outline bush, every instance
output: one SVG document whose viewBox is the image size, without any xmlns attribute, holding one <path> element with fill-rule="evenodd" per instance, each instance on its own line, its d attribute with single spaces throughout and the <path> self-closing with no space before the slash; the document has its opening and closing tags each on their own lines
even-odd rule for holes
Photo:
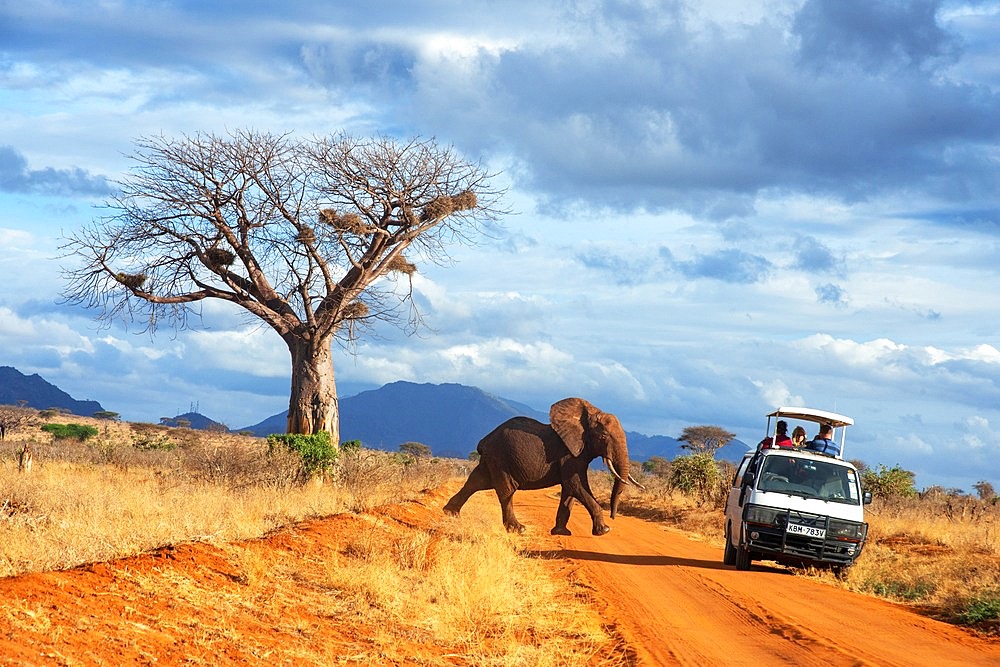
<svg viewBox="0 0 1000 667">
<path fill-rule="evenodd" d="M 970 601 L 964 610 L 957 615 L 959 621 L 964 624 L 969 625 L 974 625 L 998 619 L 1000 619 L 1000 590 L 995 591 L 988 591 Z"/>
<path fill-rule="evenodd" d="M 337 448 L 333 445 L 329 432 L 322 432 L 315 434 L 271 434 L 267 438 L 269 456 L 279 449 L 290 451 L 298 454 L 302 461 L 305 477 L 311 477 L 327 474 L 336 461 L 338 453 Z"/>
<path fill-rule="evenodd" d="M 718 468 L 712 455 L 703 453 L 676 457 L 671 463 L 669 475 L 671 485 L 685 493 L 697 493 L 704 496 L 710 494 L 718 482 L 719 478 Z"/>
<path fill-rule="evenodd" d="M 134 448 L 145 451 L 152 450 L 164 450 L 169 451 L 175 449 L 177 445 L 164 433 L 159 434 L 147 433 L 133 433 L 131 437 L 131 444 Z"/>
<path fill-rule="evenodd" d="M 861 474 L 862 487 L 871 492 L 873 497 L 882 498 L 898 497 L 911 498 L 918 494 L 914 484 L 915 473 L 902 469 L 898 464 L 890 469 L 880 463 L 876 470 L 866 469 Z"/>
<path fill-rule="evenodd" d="M 41 426 L 41 430 L 52 434 L 56 440 L 73 439 L 83 442 L 92 437 L 96 436 L 99 432 L 97 428 L 91 426 L 72 423 L 68 424 L 63 424 L 52 423 Z"/>
<path fill-rule="evenodd" d="M 355 453 L 360 451 L 362 448 L 362 442 L 359 440 L 351 440 L 347 441 L 341 442 L 340 448 L 342 452 L 351 452 Z"/>
<path fill-rule="evenodd" d="M 642 470 L 652 475 L 659 477 L 669 477 L 671 468 L 670 462 L 664 458 L 659 456 L 653 455 L 648 458 L 648 460 L 642 463 Z"/>
</svg>

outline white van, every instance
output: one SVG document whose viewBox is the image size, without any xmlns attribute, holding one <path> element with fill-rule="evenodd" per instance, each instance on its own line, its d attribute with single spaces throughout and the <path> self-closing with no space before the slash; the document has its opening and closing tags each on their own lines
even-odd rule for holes
<svg viewBox="0 0 1000 667">
<path fill-rule="evenodd" d="M 796 566 L 811 565 L 830 568 L 842 576 L 861 554 L 866 540 L 868 527 L 864 520 L 864 505 L 871 502 L 871 494 L 862 490 L 857 469 L 843 458 L 846 427 L 854 423 L 850 417 L 812 408 L 781 407 L 768 415 L 767 436 L 755 449 L 744 456 L 733 479 L 725 511 L 725 529 L 726 539 L 724 563 L 743 571 L 749 569 L 753 560 L 769 560 Z M 790 432 L 796 422 L 805 422 L 806 434 L 816 434 L 822 425 L 833 426 L 836 454 L 821 453 L 808 448 L 778 447 L 777 426 L 782 421 Z"/>
</svg>

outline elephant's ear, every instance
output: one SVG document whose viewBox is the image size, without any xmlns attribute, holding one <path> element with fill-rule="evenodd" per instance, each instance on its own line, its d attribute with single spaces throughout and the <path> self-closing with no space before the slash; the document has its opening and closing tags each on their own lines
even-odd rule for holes
<svg viewBox="0 0 1000 667">
<path fill-rule="evenodd" d="M 551 425 L 561 438 L 568 449 L 574 456 L 578 456 L 582 453 L 584 446 L 583 436 L 585 429 L 585 421 L 590 412 L 596 411 L 595 407 L 588 402 L 580 398 L 566 398 L 552 405 L 550 409 L 550 417 Z"/>
</svg>

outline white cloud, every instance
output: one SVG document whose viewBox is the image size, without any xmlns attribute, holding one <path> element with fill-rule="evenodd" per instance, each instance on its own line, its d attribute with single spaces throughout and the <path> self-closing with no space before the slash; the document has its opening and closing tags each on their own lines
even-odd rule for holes
<svg viewBox="0 0 1000 667">
<path fill-rule="evenodd" d="M 577 393 L 617 410 L 630 429 L 674 435 L 691 423 L 718 423 L 755 443 L 767 412 L 783 403 L 843 410 L 857 419 L 848 444 L 865 461 L 913 468 L 920 484 L 964 485 L 981 476 L 1000 484 L 1000 447 L 989 426 L 1000 421 L 996 328 L 1000 203 L 995 156 L 1000 142 L 995 7 L 946 5 L 936 15 L 858 2 L 831 16 L 821 3 L 726 0 L 547 4 L 524 0 L 506 3 L 500 13 L 488 2 L 322 6 L 291 0 L 277 12 L 269 5 L 176 4 L 47 2 L 0 9 L 0 20 L 11 24 L 0 74 L 8 185 L 0 212 L 0 341 L 6 362 L 129 415 L 155 419 L 197 401 L 208 415 L 242 426 L 279 411 L 287 401 L 289 358 L 282 341 L 224 304 L 206 304 L 201 331 L 138 336 L 97 330 L 89 314 L 64 308 L 54 238 L 101 214 L 92 197 L 40 195 L 28 189 L 75 175 L 121 178 L 135 137 L 241 128 L 321 134 L 338 131 L 431 136 L 504 171 L 499 179 L 515 212 L 498 238 L 455 249 L 453 266 L 421 265 L 412 285 L 427 326 L 416 338 L 382 327 L 352 351 L 334 348 L 341 387 L 399 381 L 468 383 L 545 409 L 551 401 Z M 852 26 L 886 26 L 874 36 Z"/>
<path fill-rule="evenodd" d="M 795 395 L 791 392 L 783 381 L 779 379 L 770 379 L 766 380 L 752 380 L 753 385 L 759 389 L 760 393 L 760 398 L 764 405 L 777 407 L 786 406 L 804 406 L 804 401 L 801 396 Z"/>
<path fill-rule="evenodd" d="M 232 371 L 255 376 L 274 378 L 284 378 L 289 376 L 291 363 L 288 349 L 278 336 L 267 327 L 255 326 L 228 331 L 191 331 L 184 338 L 189 342 L 190 352 L 184 356 L 191 358 L 198 358 L 203 368 L 212 368 L 219 372 Z"/>
</svg>

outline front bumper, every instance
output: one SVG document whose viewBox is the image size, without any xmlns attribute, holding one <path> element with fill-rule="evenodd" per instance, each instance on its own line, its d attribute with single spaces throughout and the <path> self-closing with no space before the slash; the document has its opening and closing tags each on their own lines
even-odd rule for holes
<svg viewBox="0 0 1000 667">
<path fill-rule="evenodd" d="M 816 563 L 843 566 L 851 565 L 860 555 L 865 543 L 868 527 L 866 523 L 849 522 L 821 515 L 792 510 L 748 506 L 744 514 L 744 544 L 756 557 L 794 563 Z M 826 537 L 818 537 L 788 532 L 787 527 L 789 523 L 823 530 Z"/>
</svg>

